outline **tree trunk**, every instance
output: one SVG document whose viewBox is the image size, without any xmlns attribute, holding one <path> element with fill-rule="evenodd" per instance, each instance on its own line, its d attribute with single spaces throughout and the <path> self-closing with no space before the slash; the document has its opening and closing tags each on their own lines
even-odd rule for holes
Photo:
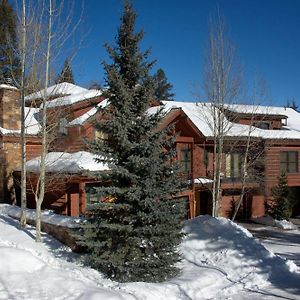
<svg viewBox="0 0 300 300">
<path fill-rule="evenodd" d="M 22 0 L 22 19 L 21 50 L 21 135 L 20 139 L 21 151 L 21 187 L 20 185 L 21 191 L 21 211 L 20 222 L 22 227 L 26 227 L 26 208 L 27 204 L 26 193 L 26 149 L 25 126 L 25 72 L 26 50 L 26 17 L 25 0 Z"/>
<path fill-rule="evenodd" d="M 41 205 L 44 199 L 45 190 L 46 170 L 46 166 L 47 144 L 47 106 L 46 108 L 47 98 L 46 91 L 48 87 L 49 80 L 50 66 L 50 54 L 51 46 L 52 24 L 52 13 L 53 15 L 52 6 L 52 0 L 49 0 L 49 19 L 48 24 L 47 45 L 46 60 L 45 79 L 44 92 L 42 104 L 42 133 L 42 151 L 40 165 L 40 173 L 38 187 L 38 194 L 36 198 L 36 241 L 41 243 Z"/>
<path fill-rule="evenodd" d="M 36 199 L 36 242 L 42 242 L 41 231 L 41 203 L 40 199 Z"/>
</svg>

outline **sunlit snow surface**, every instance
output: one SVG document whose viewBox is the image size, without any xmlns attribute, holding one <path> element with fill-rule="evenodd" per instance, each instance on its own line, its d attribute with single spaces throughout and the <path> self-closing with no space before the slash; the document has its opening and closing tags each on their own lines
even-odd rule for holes
<svg viewBox="0 0 300 300">
<path fill-rule="evenodd" d="M 36 244 L 33 239 L 34 230 L 31 226 L 24 230 L 20 229 L 17 222 L 6 215 L 0 205 L 0 299 L 144 299 L 248 299 L 277 299 L 277 296 L 293 299 L 300 299 L 300 272 L 293 263 L 288 262 L 266 250 L 248 231 L 236 225 L 227 219 L 204 216 L 186 222 L 185 229 L 187 234 L 181 246 L 183 260 L 180 264 L 182 272 L 179 276 L 166 282 L 157 284 L 140 282 L 136 283 L 120 284 L 104 278 L 102 274 L 94 270 L 80 265 L 78 257 L 72 253 L 68 248 L 62 245 L 48 235 L 43 235 L 44 244 Z"/>
</svg>

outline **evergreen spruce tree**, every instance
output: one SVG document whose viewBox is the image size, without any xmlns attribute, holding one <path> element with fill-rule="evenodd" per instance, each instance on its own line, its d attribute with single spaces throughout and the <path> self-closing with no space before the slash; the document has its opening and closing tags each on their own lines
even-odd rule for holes
<svg viewBox="0 0 300 300">
<path fill-rule="evenodd" d="M 0 83 L 5 83 L 9 80 L 11 80 L 12 84 L 18 85 L 20 82 L 20 77 L 21 73 L 20 62 L 18 55 L 16 27 L 16 15 L 12 7 L 7 0 L 0 0 Z"/>
<path fill-rule="evenodd" d="M 70 62 L 67 58 L 64 63 L 63 69 L 62 70 L 56 81 L 56 85 L 57 84 L 61 83 L 66 82 L 74 84 L 74 78 Z"/>
<path fill-rule="evenodd" d="M 110 101 L 110 106 L 102 112 L 108 116 L 103 121 L 96 124 L 96 128 L 103 133 L 104 138 L 96 140 L 92 145 L 93 152 L 99 155 L 99 162 L 106 163 L 110 166 L 110 171 L 102 172 L 99 176 L 107 185 L 93 189 L 106 200 L 90 206 L 87 222 L 83 225 L 81 243 L 89 252 L 89 262 L 95 268 L 103 272 L 108 277 L 121 282 L 132 281 L 138 281 L 159 282 L 176 275 L 179 271 L 175 264 L 181 259 L 177 250 L 182 238 L 182 225 L 185 214 L 185 203 L 181 200 L 177 200 L 173 197 L 180 189 L 177 175 L 177 167 L 171 163 L 176 154 L 174 147 L 174 137 L 170 134 L 171 128 L 164 130 L 158 130 L 158 125 L 162 117 L 161 109 L 153 114 L 146 113 L 153 94 L 153 79 L 149 74 L 152 63 L 147 61 L 149 51 L 141 52 L 139 48 L 139 44 L 143 36 L 143 32 L 135 33 L 136 14 L 133 10 L 132 5 L 126 1 L 117 37 L 115 47 L 106 46 L 112 60 L 112 64 L 104 64 L 106 75 L 106 80 L 109 87 L 108 94 Z"/>
<path fill-rule="evenodd" d="M 282 173 L 278 179 L 278 185 L 272 189 L 272 195 L 274 199 L 274 207 L 273 205 L 271 214 L 275 219 L 280 220 L 286 219 L 287 220 L 291 217 L 293 205 L 293 198 L 290 190 L 287 183 L 287 178 L 285 173 Z"/>
<path fill-rule="evenodd" d="M 167 82 L 167 79 L 165 73 L 162 69 L 158 69 L 154 76 L 154 94 L 156 99 L 161 100 L 167 100 L 172 101 L 174 96 L 174 92 L 173 94 L 172 91 L 173 85 Z"/>
</svg>

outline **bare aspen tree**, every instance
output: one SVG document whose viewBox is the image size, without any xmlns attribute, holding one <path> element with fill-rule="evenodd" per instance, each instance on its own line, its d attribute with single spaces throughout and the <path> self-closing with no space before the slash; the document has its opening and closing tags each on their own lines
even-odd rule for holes
<svg viewBox="0 0 300 300">
<path fill-rule="evenodd" d="M 234 209 L 232 217 L 233 222 L 236 218 L 239 210 L 243 202 L 245 196 L 247 192 L 246 190 L 246 186 L 249 181 L 253 183 L 261 183 L 261 176 L 260 172 L 256 173 L 255 168 L 258 162 L 264 153 L 264 145 L 262 145 L 263 141 L 261 138 L 256 138 L 253 134 L 257 128 L 254 124 L 256 119 L 258 115 L 261 122 L 265 119 L 268 112 L 268 107 L 266 106 L 263 107 L 263 111 L 259 111 L 260 105 L 257 103 L 262 103 L 266 104 L 266 91 L 263 82 L 255 82 L 251 99 L 251 104 L 246 107 L 251 108 L 246 112 L 250 115 L 249 126 L 245 131 L 246 137 L 241 141 L 242 145 L 243 152 L 242 156 L 241 175 L 241 188 L 239 197 L 238 201 L 234 205 Z M 233 147 L 237 147 L 236 143 Z"/>
<path fill-rule="evenodd" d="M 215 19 L 210 19 L 209 36 L 209 48 L 205 67 L 204 86 L 209 107 L 210 112 L 206 116 L 208 124 L 212 131 L 213 139 L 213 171 L 212 200 L 213 204 L 212 215 L 217 216 L 222 195 L 221 186 L 222 169 L 223 161 L 224 138 L 226 134 L 230 129 L 231 122 L 227 119 L 224 113 L 224 106 L 235 102 L 239 93 L 241 82 L 241 75 L 237 70 L 235 65 L 234 48 L 228 37 L 224 20 L 218 13 Z"/>
<path fill-rule="evenodd" d="M 56 6 L 55 0 L 48 0 L 40 5 L 40 14 L 36 10 L 34 15 L 37 22 L 32 22 L 34 34 L 32 38 L 34 46 L 31 51 L 31 61 L 29 60 L 31 67 L 30 71 L 32 76 L 37 69 L 33 68 L 38 65 L 39 72 L 37 77 L 43 88 L 41 92 L 41 100 L 38 104 L 40 111 L 40 117 L 41 127 L 40 132 L 42 145 L 37 183 L 33 189 L 36 205 L 36 241 L 41 243 L 41 210 L 46 188 L 47 179 L 46 176 L 46 157 L 51 144 L 55 138 L 55 133 L 53 136 L 53 131 L 57 130 L 57 123 L 52 124 L 48 122 L 47 103 L 55 93 L 55 89 L 52 96 L 47 90 L 53 80 L 53 63 L 61 54 L 64 44 L 76 30 L 81 20 L 81 17 L 74 25 L 72 22 L 72 10 L 69 10 L 67 15 L 63 17 L 64 2 L 62 1 Z M 62 113 L 63 110 L 58 110 L 58 115 Z M 44 28 L 45 23 L 44 20 L 47 20 L 46 28 Z"/>
<path fill-rule="evenodd" d="M 21 192 L 21 215 L 20 220 L 21 226 L 26 226 L 26 161 L 26 139 L 27 129 L 25 125 L 25 121 L 29 113 L 29 109 L 25 106 L 26 95 L 37 92 L 43 89 L 44 93 L 41 93 L 41 101 L 36 103 L 31 102 L 31 107 L 40 109 L 40 115 L 41 129 L 40 133 L 42 145 L 40 171 L 38 178 L 38 183 L 32 190 L 35 196 L 37 212 L 37 241 L 41 241 L 40 230 L 40 219 L 41 205 L 43 201 L 45 190 L 46 171 L 45 158 L 51 143 L 55 140 L 55 135 L 53 135 L 53 131 L 57 130 L 57 124 L 47 124 L 47 110 L 46 103 L 53 96 L 46 93 L 46 89 L 54 82 L 54 62 L 64 56 L 66 49 L 64 45 L 70 38 L 78 28 L 82 19 L 83 11 L 83 6 L 81 10 L 81 16 L 74 23 L 73 15 L 74 2 L 71 2 L 69 8 L 65 10 L 64 1 L 46 0 L 35 1 L 29 0 L 24 0 L 20 1 L 16 1 L 16 9 L 19 22 L 18 48 L 11 42 L 12 53 L 17 55 L 20 59 L 21 71 L 21 76 L 17 76 L 13 71 L 13 57 L 10 57 L 12 79 L 20 90 L 21 116 L 21 131 L 20 135 L 21 157 L 21 180 L 20 184 Z M 75 47 L 73 47 L 72 55 L 68 55 L 70 58 L 75 56 Z M 62 109 L 58 111 L 58 115 L 65 114 Z M 82 42 L 82 38 L 76 46 L 77 49 Z M 68 44 L 68 48 L 72 47 Z"/>
<path fill-rule="evenodd" d="M 20 85 L 21 91 L 21 135 L 20 139 L 21 151 L 21 211 L 20 222 L 22 227 L 26 227 L 26 205 L 27 207 L 26 198 L 26 165 L 25 167 L 26 161 L 26 150 L 25 127 L 25 73 L 26 51 L 26 9 L 25 0 L 22 0 L 22 20 L 21 43 L 21 81 Z"/>
<path fill-rule="evenodd" d="M 42 242 L 41 233 L 41 206 L 44 198 L 45 190 L 46 163 L 47 147 L 47 115 L 46 111 L 47 111 L 46 105 L 48 97 L 46 93 L 49 85 L 50 65 L 51 46 L 52 30 L 52 21 L 53 13 L 52 0 L 49 0 L 48 15 L 47 45 L 46 51 L 45 62 L 45 72 L 44 91 L 42 97 L 42 103 L 41 107 L 42 111 L 41 129 L 42 141 L 42 150 L 40 164 L 40 168 L 39 173 L 40 171 L 39 179 L 37 184 L 37 188 L 38 192 L 35 197 L 36 203 L 36 242 Z"/>
</svg>

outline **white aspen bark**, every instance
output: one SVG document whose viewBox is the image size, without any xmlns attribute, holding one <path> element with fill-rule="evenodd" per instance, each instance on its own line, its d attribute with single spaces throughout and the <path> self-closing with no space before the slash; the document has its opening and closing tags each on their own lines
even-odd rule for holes
<svg viewBox="0 0 300 300">
<path fill-rule="evenodd" d="M 236 205 L 235 206 L 234 213 L 232 217 L 232 221 L 234 221 L 236 217 L 240 207 L 243 201 L 243 198 L 245 194 L 246 177 L 246 173 L 248 168 L 247 160 L 249 151 L 251 137 L 252 125 L 250 124 L 248 133 L 246 147 L 243 161 L 242 174 L 241 191 L 239 199 Z M 251 121 L 252 124 L 252 122 L 253 117 L 251 120 Z"/>
<path fill-rule="evenodd" d="M 46 165 L 47 143 L 47 106 L 46 108 L 47 98 L 46 91 L 48 87 L 50 70 L 50 54 L 51 48 L 52 26 L 52 17 L 53 13 L 52 6 L 52 0 L 49 0 L 48 28 L 47 37 L 46 65 L 45 72 L 45 79 L 44 92 L 42 104 L 42 127 L 41 131 L 42 135 L 42 149 L 40 165 L 40 171 L 38 187 L 38 193 L 36 197 L 36 242 L 42 242 L 41 235 L 41 206 L 44 199 L 45 190 L 46 170 Z"/>
<path fill-rule="evenodd" d="M 26 50 L 26 11 L 25 0 L 22 0 L 22 23 L 21 46 L 21 135 L 20 139 L 21 151 L 21 211 L 20 222 L 22 227 L 25 227 L 27 222 L 26 217 L 26 208 L 27 204 L 26 193 L 26 148 L 25 125 L 25 72 Z"/>
</svg>

